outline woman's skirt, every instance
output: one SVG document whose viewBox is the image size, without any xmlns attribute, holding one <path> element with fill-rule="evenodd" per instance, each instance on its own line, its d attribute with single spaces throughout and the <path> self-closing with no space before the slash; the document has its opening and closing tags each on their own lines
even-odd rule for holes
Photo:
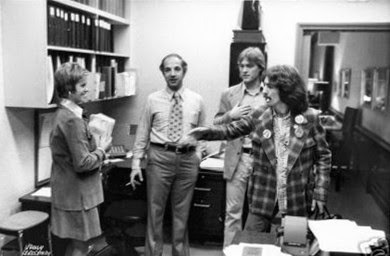
<svg viewBox="0 0 390 256">
<path fill-rule="evenodd" d="M 86 241 L 90 239 L 98 236 L 102 234 L 100 223 L 98 208 L 96 207 L 87 210 L 75 211 L 62 210 L 54 207 L 52 207 L 51 212 L 51 221 L 52 233 L 57 236 L 61 238 L 65 238 L 74 239 L 82 241 Z"/>
</svg>

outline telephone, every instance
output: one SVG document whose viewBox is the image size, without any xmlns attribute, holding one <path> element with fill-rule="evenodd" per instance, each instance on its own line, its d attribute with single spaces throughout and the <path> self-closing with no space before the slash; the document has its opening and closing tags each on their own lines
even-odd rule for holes
<svg viewBox="0 0 390 256">
<path fill-rule="evenodd" d="M 308 224 L 308 220 L 306 217 L 292 216 L 286 215 L 282 220 L 282 224 L 280 230 L 278 230 L 279 241 L 279 245 L 280 245 L 283 252 L 290 254 L 294 256 L 307 256 L 311 255 L 310 250 L 310 244 Z"/>
</svg>

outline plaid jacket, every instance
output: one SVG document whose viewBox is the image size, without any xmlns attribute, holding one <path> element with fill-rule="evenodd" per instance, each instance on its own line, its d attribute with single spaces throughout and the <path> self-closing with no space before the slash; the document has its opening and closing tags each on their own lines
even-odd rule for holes
<svg viewBox="0 0 390 256">
<path fill-rule="evenodd" d="M 325 139 L 325 131 L 320 124 L 317 112 L 313 109 L 309 108 L 306 112 L 302 114 L 303 121 L 296 118 L 292 117 L 292 125 L 290 133 L 290 152 L 288 157 L 287 186 L 287 215 L 307 216 L 313 198 L 320 201 L 326 202 L 330 180 L 331 160 L 331 152 Z M 209 140 L 232 139 L 248 134 L 254 130 L 253 140 L 252 142 L 254 153 L 254 170 L 249 183 L 248 192 L 248 198 L 250 211 L 255 214 L 259 214 L 268 217 L 272 216 L 276 202 L 276 161 L 275 148 L 273 134 L 273 118 L 271 109 L 260 108 L 256 110 L 249 116 L 225 126 L 215 126 L 210 128 L 201 138 Z"/>
</svg>

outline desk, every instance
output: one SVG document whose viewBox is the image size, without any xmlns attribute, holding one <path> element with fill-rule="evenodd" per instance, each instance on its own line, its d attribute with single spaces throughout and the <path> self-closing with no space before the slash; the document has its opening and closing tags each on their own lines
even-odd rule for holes
<svg viewBox="0 0 390 256">
<path fill-rule="evenodd" d="M 45 212 L 49 214 L 50 216 L 51 210 L 51 199 L 50 197 L 36 196 L 32 196 L 32 195 L 35 191 L 30 193 L 19 198 L 19 201 L 21 204 L 23 212 L 25 210 L 36 210 Z"/>
<path fill-rule="evenodd" d="M 342 129 L 342 123 L 337 120 L 336 119 L 334 116 L 330 115 L 320 115 L 320 121 L 322 125 L 326 131 L 341 131 Z"/>
<path fill-rule="evenodd" d="M 51 211 L 51 199 L 50 197 L 40 196 L 34 196 L 32 195 L 35 191 L 32 192 L 27 194 L 19 198 L 19 202 L 20 202 L 22 206 L 22 210 L 37 210 L 41 211 L 46 212 L 50 215 Z M 108 172 L 112 169 L 116 167 L 130 168 L 129 167 L 131 161 L 129 160 L 121 160 L 121 161 L 114 164 L 110 164 L 106 166 L 102 169 L 103 179 L 104 179 Z"/>
<path fill-rule="evenodd" d="M 276 243 L 276 233 L 271 231 L 270 233 L 267 233 L 255 231 L 249 231 L 243 230 L 245 231 L 238 231 L 235 235 L 233 239 L 232 244 L 247 243 L 267 244 L 271 244 L 275 245 Z"/>
<path fill-rule="evenodd" d="M 41 196 L 35 196 L 31 195 L 36 192 L 34 191 L 19 198 L 21 205 L 22 210 L 37 210 L 47 212 L 50 216 L 51 212 L 51 197 Z M 104 236 L 100 236 L 94 243 L 94 249 L 87 255 L 92 256 L 107 255 L 112 250 L 111 245 L 107 245 Z M 69 241 L 68 239 L 62 239 L 52 234 L 52 241 L 53 253 L 55 256 L 59 256 L 64 255 L 65 250 L 67 245 Z M 113 168 L 121 166 L 128 169 L 128 167 L 125 160 L 120 163 L 116 163 L 115 165 L 109 165 L 105 167 L 102 171 L 103 179 L 107 179 L 107 173 Z M 127 172 L 125 175 L 127 179 L 129 176 Z"/>
<path fill-rule="evenodd" d="M 341 131 L 342 129 L 342 123 L 338 121 L 336 121 L 336 123 L 330 125 L 328 124 L 323 125 L 324 129 L 327 131 Z"/>
<path fill-rule="evenodd" d="M 233 239 L 232 244 L 247 243 L 263 244 L 267 244 L 276 245 L 277 241 L 275 232 L 268 233 L 253 231 L 244 231 L 246 230 L 237 232 Z M 362 254 L 349 253 L 337 252 L 326 252 L 320 251 L 314 255 L 319 256 L 365 256 Z"/>
</svg>

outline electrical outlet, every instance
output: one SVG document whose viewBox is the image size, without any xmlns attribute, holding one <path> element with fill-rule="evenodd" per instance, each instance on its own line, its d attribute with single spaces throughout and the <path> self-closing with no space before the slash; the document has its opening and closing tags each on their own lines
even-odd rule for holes
<svg viewBox="0 0 390 256">
<path fill-rule="evenodd" d="M 129 126 L 129 135 L 135 135 L 136 134 L 137 126 L 139 125 L 131 124 Z"/>
</svg>

